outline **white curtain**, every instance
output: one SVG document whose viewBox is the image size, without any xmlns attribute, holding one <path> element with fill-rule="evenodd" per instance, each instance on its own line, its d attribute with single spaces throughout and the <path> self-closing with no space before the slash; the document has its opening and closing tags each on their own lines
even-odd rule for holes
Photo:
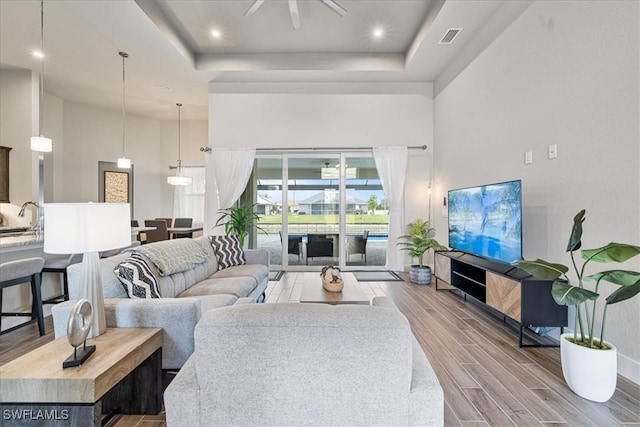
<svg viewBox="0 0 640 427">
<path fill-rule="evenodd" d="M 377 170 L 387 199 L 389 210 L 389 224 L 388 241 L 386 255 L 386 268 L 391 270 L 402 271 L 404 268 L 403 256 L 397 244 L 398 239 L 401 235 L 405 234 L 403 228 L 403 197 L 405 178 L 408 161 L 408 150 L 406 146 L 400 147 L 395 147 L 373 147 L 373 153 Z"/>
<path fill-rule="evenodd" d="M 244 190 L 252 170 L 255 156 L 255 149 L 237 148 L 214 148 L 206 154 L 206 161 L 205 212 L 204 229 L 206 234 L 224 234 L 223 227 L 213 228 L 218 216 L 218 210 L 229 208 L 237 201 Z"/>
<path fill-rule="evenodd" d="M 194 223 L 202 223 L 204 219 L 205 191 L 205 167 L 199 167 L 184 167 L 180 170 L 182 175 L 192 178 L 192 184 L 185 186 L 175 186 L 174 192 L 173 218 L 193 218 Z"/>
</svg>

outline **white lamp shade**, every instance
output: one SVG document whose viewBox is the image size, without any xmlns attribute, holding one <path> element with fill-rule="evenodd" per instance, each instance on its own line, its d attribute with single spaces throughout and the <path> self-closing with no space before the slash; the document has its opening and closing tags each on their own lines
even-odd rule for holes
<svg viewBox="0 0 640 427">
<path fill-rule="evenodd" d="M 42 136 L 31 136 L 30 146 L 32 151 L 43 152 L 52 152 L 52 139 Z"/>
<path fill-rule="evenodd" d="M 123 169 L 131 169 L 131 159 L 126 158 L 122 157 L 117 159 L 117 167 Z"/>
<path fill-rule="evenodd" d="M 193 178 L 184 176 L 177 175 L 175 176 L 169 176 L 167 179 L 167 183 L 171 185 L 179 186 L 190 185 L 192 184 L 192 179 Z"/>
<path fill-rule="evenodd" d="M 50 203 L 44 205 L 45 230 L 44 243 L 44 252 L 55 254 L 71 254 L 104 251 L 128 246 L 131 242 L 130 215 L 130 205 L 115 203 Z"/>
</svg>

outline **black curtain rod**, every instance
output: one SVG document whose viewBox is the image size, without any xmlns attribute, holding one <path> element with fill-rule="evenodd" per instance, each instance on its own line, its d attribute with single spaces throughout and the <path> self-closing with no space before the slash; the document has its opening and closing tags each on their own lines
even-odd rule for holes
<svg viewBox="0 0 640 427">
<path fill-rule="evenodd" d="M 271 151 L 282 152 L 329 152 L 352 151 L 369 151 L 373 149 L 373 147 L 324 147 L 320 148 L 298 147 L 290 147 L 286 148 L 257 148 L 256 151 L 259 152 Z M 419 146 L 408 146 L 407 149 L 415 149 L 426 150 L 428 146 L 424 145 Z M 210 152 L 212 149 L 209 147 L 200 147 L 200 151 L 205 152 Z"/>
</svg>

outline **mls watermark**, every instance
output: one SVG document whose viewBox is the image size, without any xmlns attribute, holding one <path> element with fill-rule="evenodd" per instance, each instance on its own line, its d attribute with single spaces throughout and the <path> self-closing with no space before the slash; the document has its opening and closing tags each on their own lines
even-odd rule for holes
<svg viewBox="0 0 640 427">
<path fill-rule="evenodd" d="M 16 421 L 20 420 L 29 421 L 64 421 L 69 419 L 70 415 L 67 409 L 36 410 L 32 409 L 4 409 L 2 412 L 2 418 L 6 421 Z"/>
</svg>

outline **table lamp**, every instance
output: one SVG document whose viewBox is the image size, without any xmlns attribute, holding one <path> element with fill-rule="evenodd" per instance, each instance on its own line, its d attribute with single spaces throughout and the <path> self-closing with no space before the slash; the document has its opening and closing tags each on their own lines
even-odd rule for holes
<svg viewBox="0 0 640 427">
<path fill-rule="evenodd" d="M 91 329 L 88 338 L 99 336 L 106 331 L 106 321 L 104 309 L 104 301 L 99 264 L 99 252 L 128 246 L 131 242 L 130 221 L 130 205 L 117 203 L 44 203 L 45 219 L 44 252 L 52 254 L 70 254 L 83 253 L 82 272 L 78 299 L 87 299 L 93 307 L 93 316 Z"/>
</svg>

